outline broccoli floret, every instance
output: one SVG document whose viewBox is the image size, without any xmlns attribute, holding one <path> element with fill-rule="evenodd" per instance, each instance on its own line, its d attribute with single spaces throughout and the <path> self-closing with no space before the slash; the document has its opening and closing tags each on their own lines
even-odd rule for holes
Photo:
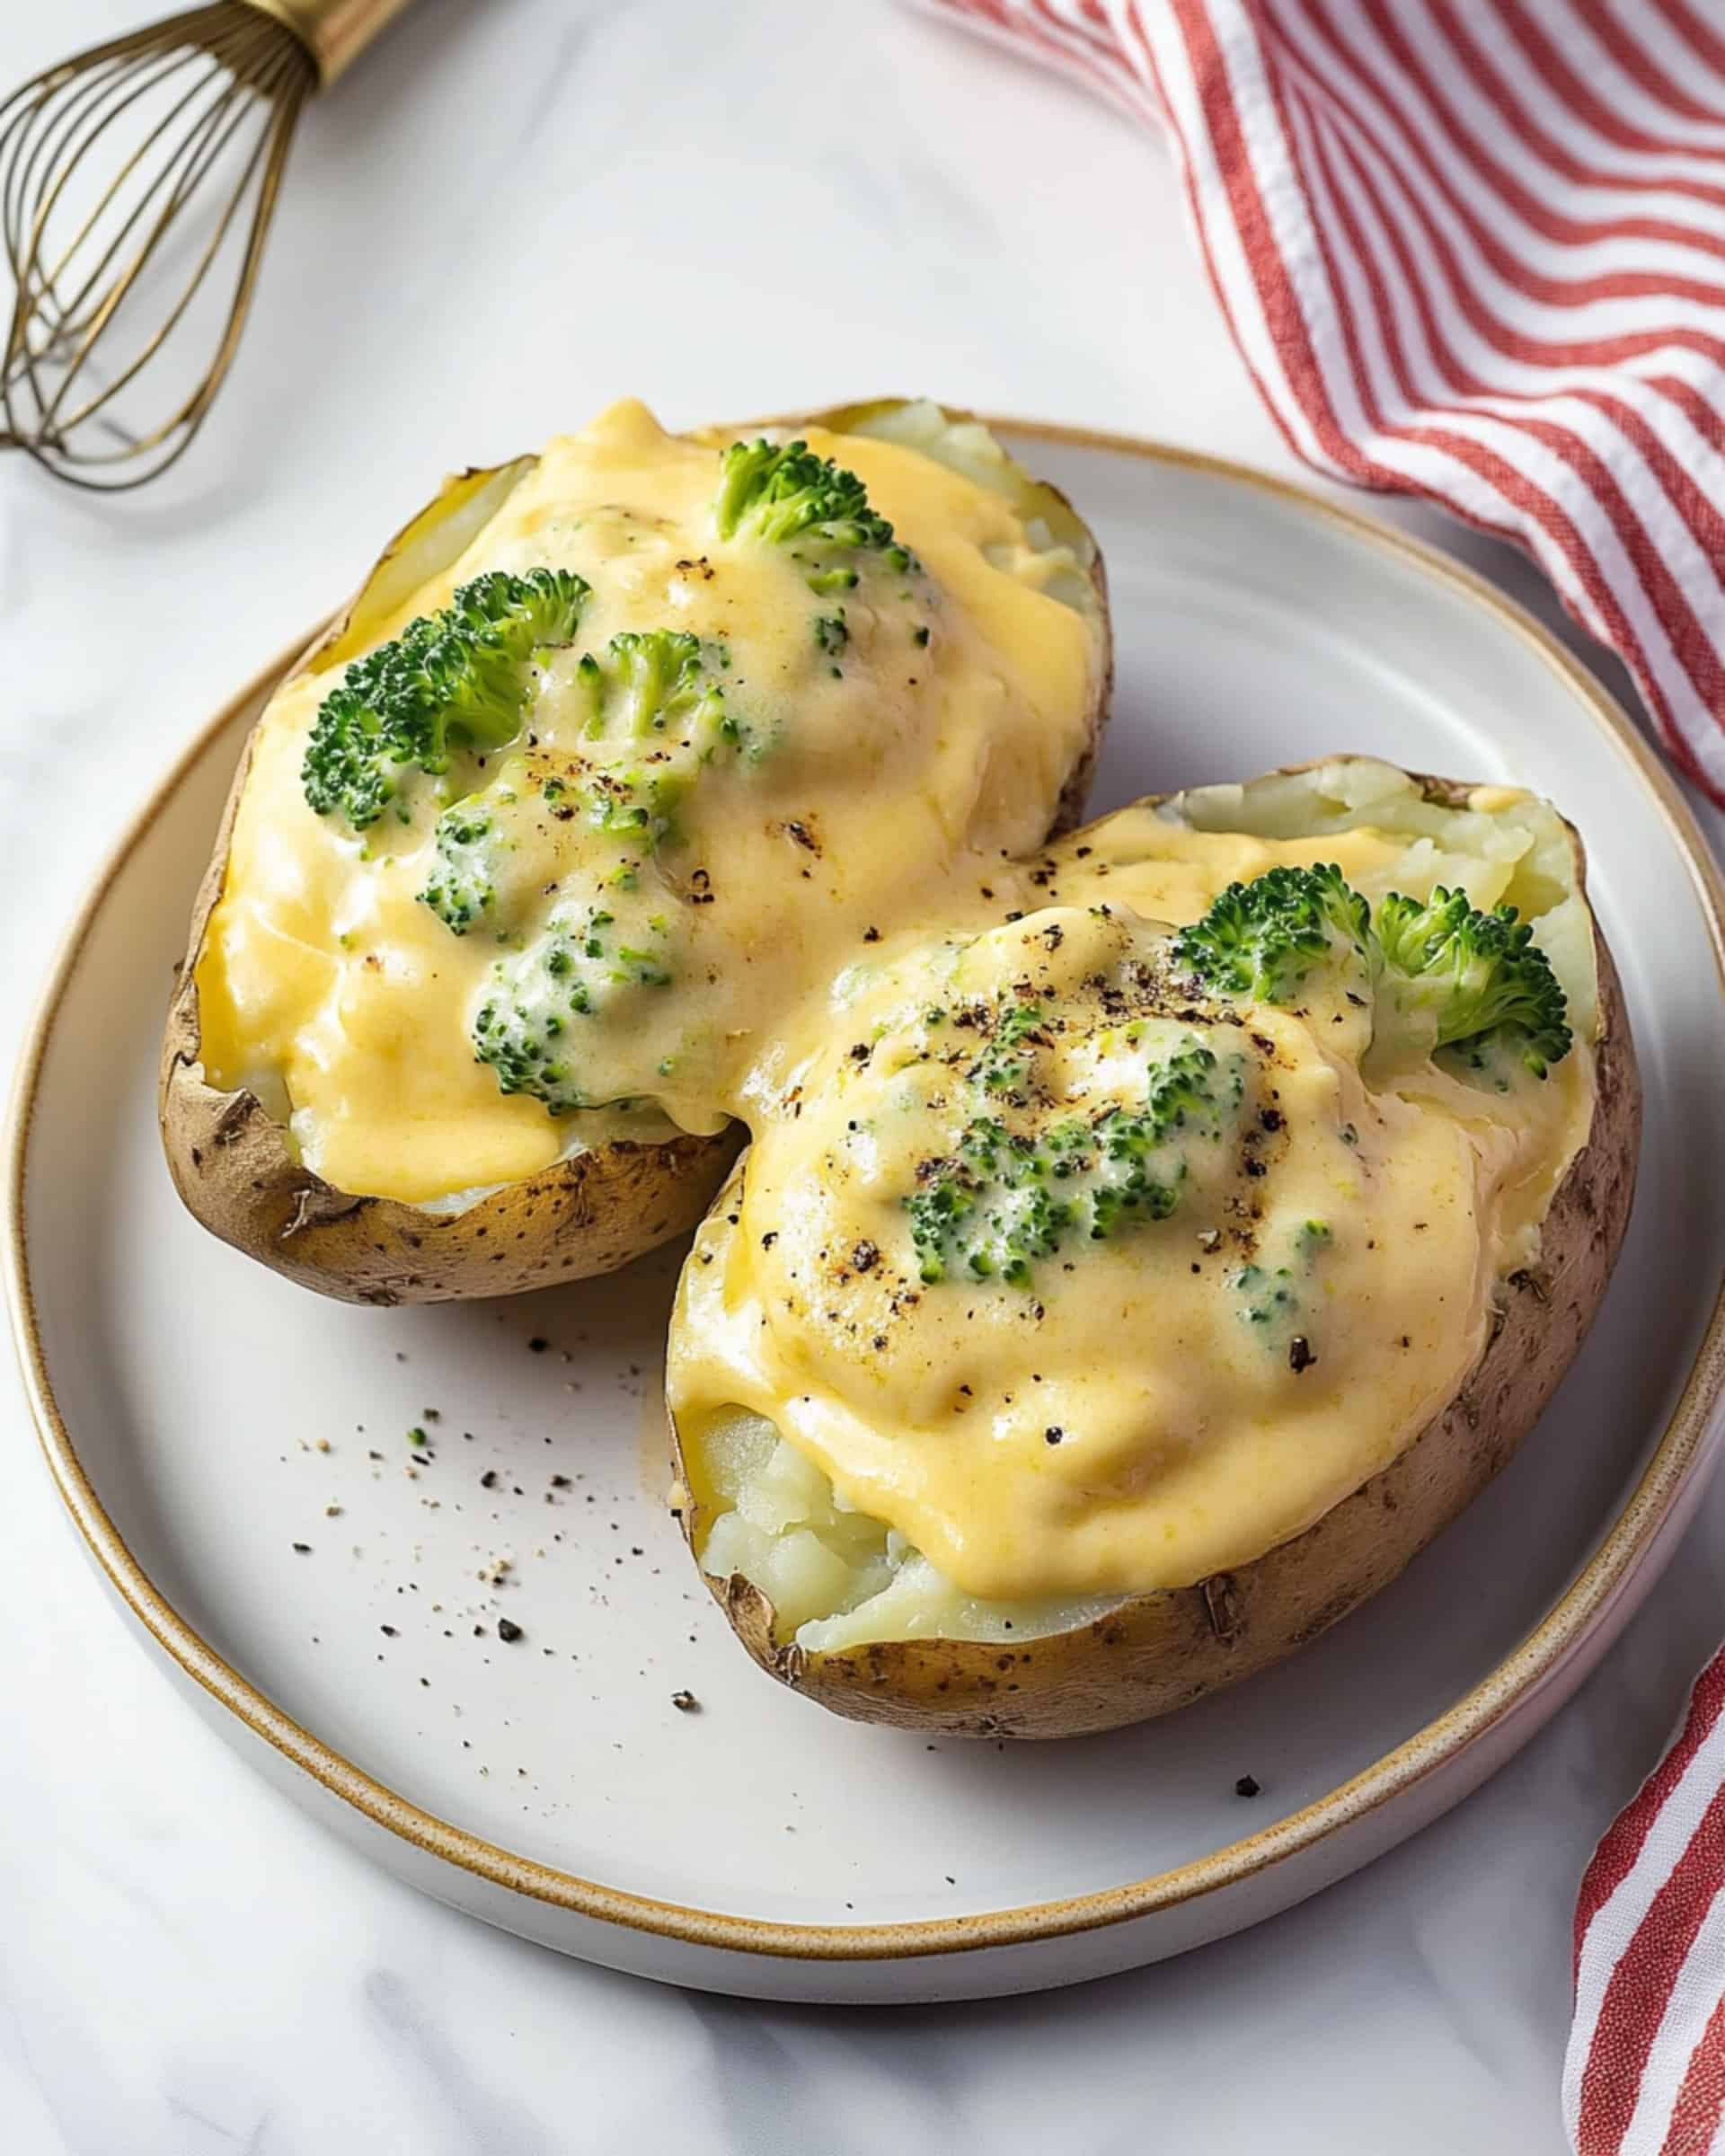
<svg viewBox="0 0 1725 2156">
<path fill-rule="evenodd" d="M 974 1279 L 999 1277 L 1012 1286 L 1029 1286 L 1034 1260 L 1053 1255 L 1069 1240 L 1103 1241 L 1132 1223 L 1165 1220 L 1179 1206 L 1190 1169 L 1186 1140 L 1218 1141 L 1231 1127 L 1243 1097 L 1243 1065 L 1194 1040 L 1148 1068 L 1140 1107 L 1112 1106 L 1097 1117 L 1066 1117 L 1039 1135 L 1013 1133 L 994 1116 L 978 1117 L 966 1127 L 954 1156 L 921 1163 L 916 1191 L 904 1200 L 923 1281 L 933 1285 L 956 1271 Z"/>
<path fill-rule="evenodd" d="M 708 754 L 721 742 L 738 744 L 742 730 L 726 711 L 723 690 L 712 669 L 728 662 L 722 648 L 715 648 L 712 661 L 700 639 L 687 632 L 655 630 L 621 632 L 612 638 L 602 654 L 587 653 L 578 664 L 578 677 L 589 706 L 586 737 L 641 740 L 669 735 Z"/>
<path fill-rule="evenodd" d="M 1335 1239 L 1331 1224 L 1320 1219 L 1307 1219 L 1283 1239 L 1289 1261 L 1276 1265 L 1263 1250 L 1228 1277 L 1228 1284 L 1237 1296 L 1238 1316 L 1272 1354 L 1285 1357 L 1296 1376 L 1321 1360 L 1314 1343 L 1323 1321 L 1325 1296 L 1309 1292 Z"/>
<path fill-rule="evenodd" d="M 1206 990 L 1232 998 L 1287 1005 L 1319 967 L 1340 967 L 1341 985 L 1373 1004 L 1374 1047 L 1414 1045 L 1424 1054 L 1455 1047 L 1475 1070 L 1491 1069 L 1507 1055 L 1541 1078 L 1571 1047 L 1565 996 L 1543 950 L 1512 906 L 1482 912 L 1464 893 L 1439 887 L 1424 901 L 1390 893 L 1376 913 L 1332 865 L 1309 869 L 1278 866 L 1251 882 L 1230 885 L 1199 922 L 1178 932 L 1173 941 L 1173 961 Z"/>
<path fill-rule="evenodd" d="M 588 820 L 599 829 L 652 849 L 674 834 L 677 808 L 697 770 L 722 751 L 748 747 L 748 730 L 730 713 L 717 672 L 729 663 L 723 646 L 708 647 L 686 632 L 656 630 L 615 635 L 602 653 L 583 656 L 577 675 L 590 708 L 585 735 L 623 750 L 622 760 L 593 762 L 584 784 Z M 629 760 L 637 744 L 659 744 L 641 762 Z"/>
<path fill-rule="evenodd" d="M 1030 1072 L 1031 1054 L 1048 1018 L 1045 1008 L 1039 1002 L 1013 1003 L 995 1019 L 987 1043 L 972 1065 L 971 1078 L 990 1094 L 1018 1096 Z"/>
<path fill-rule="evenodd" d="M 603 1019 L 632 990 L 668 987 L 675 977 L 664 952 L 650 946 L 665 931 L 653 922 L 630 926 L 602 908 L 553 916 L 542 935 L 526 950 L 500 961 L 493 970 L 493 986 L 474 1017 L 473 1037 L 477 1060 L 492 1067 L 503 1093 L 526 1093 L 541 1100 L 553 1116 L 598 1104 L 581 1083 L 579 1041 L 571 1037 L 580 1021 Z"/>
<path fill-rule="evenodd" d="M 535 652 L 567 646 L 575 636 L 590 588 L 571 572 L 537 568 L 521 576 L 495 571 L 458 588 L 449 608 L 411 621 L 399 635 L 353 663 L 320 708 L 301 771 L 306 800 L 318 815 L 341 814 L 356 830 L 365 830 L 396 800 L 411 772 L 442 774 L 458 748 L 487 753 L 502 746 L 518 730 L 532 685 L 531 669 Z"/>
<path fill-rule="evenodd" d="M 465 935 L 495 900 L 500 854 L 508 849 L 508 841 L 500 833 L 494 801 L 482 793 L 455 804 L 439 817 L 434 834 L 438 863 L 419 896 L 456 935 Z"/>
<path fill-rule="evenodd" d="M 1432 1048 L 1456 1047 L 1473 1068 L 1485 1069 L 1499 1051 L 1512 1056 L 1540 1079 L 1570 1050 L 1566 996 L 1529 924 L 1519 921 L 1516 907 L 1503 904 L 1488 913 L 1473 906 L 1464 893 L 1438 886 L 1426 902 L 1390 893 L 1377 908 L 1376 926 L 1385 969 L 1379 999 L 1386 992 L 1399 1014 L 1436 1029 Z"/>
<path fill-rule="evenodd" d="M 823 595 L 852 589 L 859 581 L 858 556 L 872 558 L 897 573 L 909 573 L 918 567 L 913 553 L 896 539 L 891 525 L 871 508 L 862 482 L 854 474 L 818 455 L 801 440 L 776 446 L 759 438 L 753 443 L 735 442 L 722 453 L 721 486 L 713 508 L 720 537 L 729 540 L 745 526 L 768 543 L 783 546 L 802 569 L 810 589 Z"/>
<path fill-rule="evenodd" d="M 1199 922 L 1180 930 L 1173 941 L 1173 960 L 1204 988 L 1226 997 L 1281 1004 L 1292 1003 L 1315 968 L 1338 965 L 1353 979 L 1369 981 L 1372 954 L 1369 903 L 1348 885 L 1334 864 L 1304 868 L 1281 865 L 1248 882 L 1234 882 L 1220 894 Z"/>
</svg>

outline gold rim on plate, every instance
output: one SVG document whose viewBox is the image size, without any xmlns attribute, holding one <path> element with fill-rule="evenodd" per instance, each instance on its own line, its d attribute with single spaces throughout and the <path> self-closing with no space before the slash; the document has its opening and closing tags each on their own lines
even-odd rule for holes
<svg viewBox="0 0 1725 2156">
<path fill-rule="evenodd" d="M 892 1959 L 1024 1945 L 1144 1917 L 1240 1883 L 1320 1843 L 1387 1803 L 1480 1742 L 1593 1630 L 1622 1595 L 1699 1461 L 1712 1411 L 1725 1387 L 1725 1283 L 1661 1441 L 1604 1542 L 1555 1605 L 1519 1646 L 1451 1708 L 1349 1781 L 1283 1820 L 1196 1861 L 1120 1886 L 1023 1907 L 887 1924 L 808 1925 L 711 1913 L 610 1887 L 514 1854 L 424 1810 L 366 1773 L 296 1722 L 215 1651 L 153 1585 L 98 1498 L 54 1398 L 33 1303 L 24 1222 L 28 1144 L 41 1070 L 58 1013 L 109 891 L 159 812 L 238 712 L 262 697 L 305 649 L 302 642 L 261 674 L 195 738 L 130 824 L 91 888 L 59 950 L 20 1063 L 7 1139 L 4 1257 L 13 1328 L 29 1401 L 50 1471 L 79 1532 L 118 1595 L 180 1669 L 270 1746 L 375 1825 L 484 1882 L 587 1917 L 705 1948 L 820 1962 Z M 1539 623 L 1482 577 L 1435 549 L 1354 510 L 1239 464 L 1126 435 L 1032 421 L 992 418 L 986 422 L 1004 433 L 1196 471 L 1261 491 L 1335 525 L 1474 601 L 1536 652 L 1567 686 L 1650 795 L 1687 867 L 1708 921 L 1721 990 L 1725 993 L 1725 880 L 1672 776 L 1602 685 Z"/>
</svg>

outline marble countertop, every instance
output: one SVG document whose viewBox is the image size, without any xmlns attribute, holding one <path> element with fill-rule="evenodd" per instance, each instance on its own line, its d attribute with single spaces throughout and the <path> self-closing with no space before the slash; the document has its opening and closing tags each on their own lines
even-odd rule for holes
<svg viewBox="0 0 1725 2156">
<path fill-rule="evenodd" d="M 1157 144 L 1082 98 L 896 9 L 775 0 L 425 0 L 305 125 L 247 347 L 199 454 L 162 490 L 105 504 L 54 490 L 18 459 L 0 463 L 0 838 L 25 927 L 0 941 L 0 1043 L 13 1049 L 52 941 L 111 838 L 199 720 L 348 588 L 392 518 L 449 466 L 495 460 L 631 390 L 677 423 L 903 388 L 993 410 L 1138 431 L 1291 472 L 1189 253 L 1175 181 Z M 1478 2150 L 1556 2156 L 1574 1884 L 1594 1841 L 1653 1761 L 1720 1627 L 1725 1485 L 1714 1488 L 1666 1579 L 1584 1692 L 1482 1795 L 1366 1873 L 1273 1923 L 1172 1965 L 1041 2000 L 898 2014 L 770 2008 L 675 1993 L 571 1963 L 466 1921 L 373 1870 L 254 1778 L 180 1702 L 125 1634 L 75 1552 L 11 1381 L 1 1384 L 0 1623 L 8 1646 L 0 1773 L 0 2143 L 11 2156 L 305 2156 L 362 2148 L 447 2156 L 676 2151 L 692 2156 L 1154 2152 L 1208 2147 L 1343 2156 Z M 71 0 L 0 22 L 0 82 L 130 21 L 141 0 Z M 1553 618 L 1535 575 L 1499 547 L 1407 504 L 1393 517 L 1460 552 Z M 49 807 L 73 739 L 109 775 L 70 826 Z"/>
</svg>

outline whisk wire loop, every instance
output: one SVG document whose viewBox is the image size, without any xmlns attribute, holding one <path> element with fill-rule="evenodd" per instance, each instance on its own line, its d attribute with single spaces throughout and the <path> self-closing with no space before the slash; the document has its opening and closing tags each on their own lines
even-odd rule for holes
<svg viewBox="0 0 1725 2156">
<path fill-rule="evenodd" d="M 254 0 L 212 0 L 149 29 L 112 39 L 41 73 L 0 103 L 0 242 L 17 287 L 0 349 L 0 446 L 16 446 L 70 483 L 102 490 L 136 487 L 164 471 L 190 447 L 231 365 L 248 313 L 300 111 L 319 84 L 319 63 L 293 27 Z M 193 208 L 217 195 L 206 237 L 194 233 Z M 199 364 L 175 333 L 197 328 Z M 148 393 L 146 418 L 128 424 L 123 417 Z"/>
</svg>

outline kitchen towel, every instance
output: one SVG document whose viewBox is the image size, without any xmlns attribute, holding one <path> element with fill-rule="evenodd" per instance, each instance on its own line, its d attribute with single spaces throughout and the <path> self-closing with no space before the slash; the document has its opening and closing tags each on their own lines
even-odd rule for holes
<svg viewBox="0 0 1725 2156">
<path fill-rule="evenodd" d="M 1427 497 L 1533 552 L 1577 620 L 1625 659 L 1671 757 L 1718 804 L 1725 798 L 1725 0 L 917 0 L 924 10 L 979 30 L 1075 79 L 1168 136 L 1210 284 L 1261 394 L 1293 450 L 1331 479 Z M 1700 1679 L 1680 1739 L 1603 1842 L 1586 1873 L 1576 1916 L 1576 2006 L 1562 2093 L 1577 2156 L 1725 2156 L 1725 1653 Z"/>
<path fill-rule="evenodd" d="M 1564 2114 L 1578 2156 L 1712 2156 L 1725 2143 L 1725 1653 L 1703 1674 L 1678 1740 L 1600 1844 L 1584 1877 L 1575 1922 L 1575 2011 L 1563 2079 Z"/>
<path fill-rule="evenodd" d="M 1725 0 L 918 0 L 923 10 L 984 31 L 1098 92 L 1167 134 L 1210 282 L 1259 391 L 1293 450 L 1331 479 L 1429 498 L 1532 551 L 1576 619 L 1625 659 L 1671 757 L 1721 807 L 1725 800 Z"/>
</svg>

